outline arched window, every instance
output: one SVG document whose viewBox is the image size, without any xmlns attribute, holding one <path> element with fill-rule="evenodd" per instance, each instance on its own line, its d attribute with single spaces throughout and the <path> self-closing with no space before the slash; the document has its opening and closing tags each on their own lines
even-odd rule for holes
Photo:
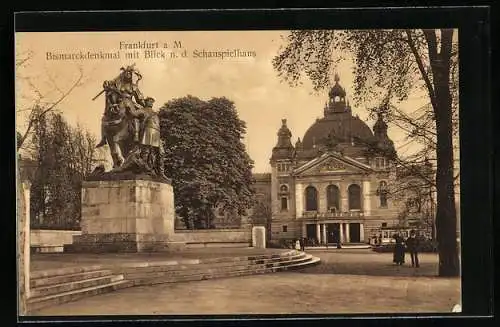
<svg viewBox="0 0 500 327">
<path fill-rule="evenodd" d="M 351 184 L 348 189 L 349 209 L 352 210 L 360 210 L 361 208 L 361 190 L 360 186 L 356 184 Z"/>
<path fill-rule="evenodd" d="M 281 185 L 280 190 L 280 192 L 284 193 L 288 192 L 288 187 L 285 185 Z"/>
<path fill-rule="evenodd" d="M 339 203 L 340 193 L 338 187 L 335 185 L 329 185 L 326 190 L 327 194 L 327 206 L 328 210 L 334 210 L 336 211 L 340 209 Z"/>
<path fill-rule="evenodd" d="M 317 194 L 317 189 L 312 186 L 308 186 L 305 191 L 306 199 L 306 211 L 317 211 L 318 207 Z"/>
<path fill-rule="evenodd" d="M 387 184 L 385 181 L 381 181 L 379 185 L 378 193 L 380 201 L 380 207 L 386 208 L 387 206 L 387 195 L 388 191 L 387 188 Z"/>
</svg>

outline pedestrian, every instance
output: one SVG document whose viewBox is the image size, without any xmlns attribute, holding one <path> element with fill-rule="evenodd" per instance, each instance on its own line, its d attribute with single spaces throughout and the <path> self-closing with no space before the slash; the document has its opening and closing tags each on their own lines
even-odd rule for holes
<svg viewBox="0 0 500 327">
<path fill-rule="evenodd" d="M 295 249 L 298 251 L 302 250 L 301 249 L 301 247 L 299 239 L 297 239 L 295 243 Z"/>
<path fill-rule="evenodd" d="M 305 250 L 305 238 L 301 237 L 300 239 L 299 237 L 300 250 L 304 252 Z"/>
<path fill-rule="evenodd" d="M 398 234 L 394 234 L 395 244 L 393 256 L 393 262 L 397 265 L 402 265 L 404 262 L 405 252 L 403 238 Z"/>
<path fill-rule="evenodd" d="M 417 238 L 415 230 L 411 230 L 409 238 L 406 241 L 406 246 L 411 258 L 411 266 L 414 267 L 419 267 L 419 260 L 418 255 L 420 244 L 419 239 Z"/>
</svg>

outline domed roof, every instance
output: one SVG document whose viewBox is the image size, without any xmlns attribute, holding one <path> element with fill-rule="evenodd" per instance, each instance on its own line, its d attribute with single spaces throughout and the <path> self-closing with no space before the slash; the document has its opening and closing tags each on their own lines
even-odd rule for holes
<svg viewBox="0 0 500 327">
<path fill-rule="evenodd" d="M 312 149 L 314 144 L 318 145 L 323 144 L 328 137 L 332 134 L 336 137 L 342 139 L 349 135 L 355 138 L 366 140 L 371 140 L 374 136 L 370 128 L 361 119 L 349 115 L 347 118 L 342 118 L 338 115 L 333 117 L 318 119 L 305 133 L 302 143 L 304 149 Z M 348 142 L 351 140 L 345 140 Z"/>
</svg>

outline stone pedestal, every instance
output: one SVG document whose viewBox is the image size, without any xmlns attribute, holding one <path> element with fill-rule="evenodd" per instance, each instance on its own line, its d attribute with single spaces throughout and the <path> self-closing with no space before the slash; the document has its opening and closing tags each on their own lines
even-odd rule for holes
<svg viewBox="0 0 500 327">
<path fill-rule="evenodd" d="M 146 252 L 165 251 L 169 249 L 169 241 L 173 240 L 174 228 L 174 201 L 173 188 L 169 183 L 146 180 L 108 180 L 104 181 L 85 181 L 82 186 L 82 234 L 74 237 L 73 244 L 64 247 L 66 252 Z"/>
<path fill-rule="evenodd" d="M 252 229 L 252 246 L 255 248 L 266 248 L 266 228 L 263 226 L 254 226 Z"/>
</svg>

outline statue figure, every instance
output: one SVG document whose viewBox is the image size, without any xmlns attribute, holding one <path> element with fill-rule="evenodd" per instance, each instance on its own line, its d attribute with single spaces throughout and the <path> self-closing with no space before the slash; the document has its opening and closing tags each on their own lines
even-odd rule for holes
<svg viewBox="0 0 500 327">
<path fill-rule="evenodd" d="M 129 171 L 138 174 L 145 174 L 158 177 L 162 179 L 166 179 L 164 172 L 164 160 L 163 152 L 164 148 L 160 138 L 160 129 L 159 118 L 156 112 L 154 112 L 152 107 L 154 102 L 153 98 L 149 97 L 145 99 L 145 107 L 132 113 L 132 116 L 141 120 L 139 135 L 139 141 L 136 146 L 132 148 L 122 165 L 112 170 L 116 173 Z"/>
<path fill-rule="evenodd" d="M 144 98 L 138 87 L 138 83 L 142 79 L 142 75 L 133 66 L 122 67 L 120 75 L 113 80 L 108 81 L 104 81 L 103 86 L 104 92 L 106 92 L 106 104 L 101 126 L 101 140 L 96 147 L 101 147 L 107 143 L 105 135 L 106 123 L 120 108 L 125 109 L 127 114 L 137 117 L 139 115 L 135 112 L 145 106 Z M 133 120 L 134 136 L 134 141 L 139 142 L 139 136 L 140 122 L 137 120 Z M 133 82 L 133 75 L 138 75 L 138 79 L 136 83 Z M 103 93 L 101 92 L 98 96 Z"/>
<path fill-rule="evenodd" d="M 160 140 L 160 128 L 158 115 L 153 110 L 154 99 L 150 97 L 144 98 L 137 85 L 143 76 L 132 65 L 121 69 L 120 75 L 114 79 L 103 83 L 103 90 L 93 99 L 95 100 L 100 94 L 105 93 L 105 108 L 101 123 L 102 138 L 97 146 L 98 148 L 108 143 L 113 161 L 113 168 L 110 173 L 115 176 L 119 173 L 130 173 L 136 175 L 148 175 L 162 179 L 166 178 L 163 173 L 163 146 Z M 107 174 L 100 169 L 93 174 L 93 178 L 102 177 Z M 132 81 L 135 74 L 138 78 L 137 82 Z"/>
<path fill-rule="evenodd" d="M 153 105 L 155 101 L 152 97 L 147 97 L 144 101 L 144 108 L 130 111 L 130 115 L 135 118 L 136 123 L 135 125 L 136 133 L 134 136 L 134 140 L 137 140 L 141 144 L 145 144 L 155 146 L 159 146 L 159 120 L 157 114 L 153 110 Z M 156 137 L 158 139 L 152 139 Z"/>
</svg>

